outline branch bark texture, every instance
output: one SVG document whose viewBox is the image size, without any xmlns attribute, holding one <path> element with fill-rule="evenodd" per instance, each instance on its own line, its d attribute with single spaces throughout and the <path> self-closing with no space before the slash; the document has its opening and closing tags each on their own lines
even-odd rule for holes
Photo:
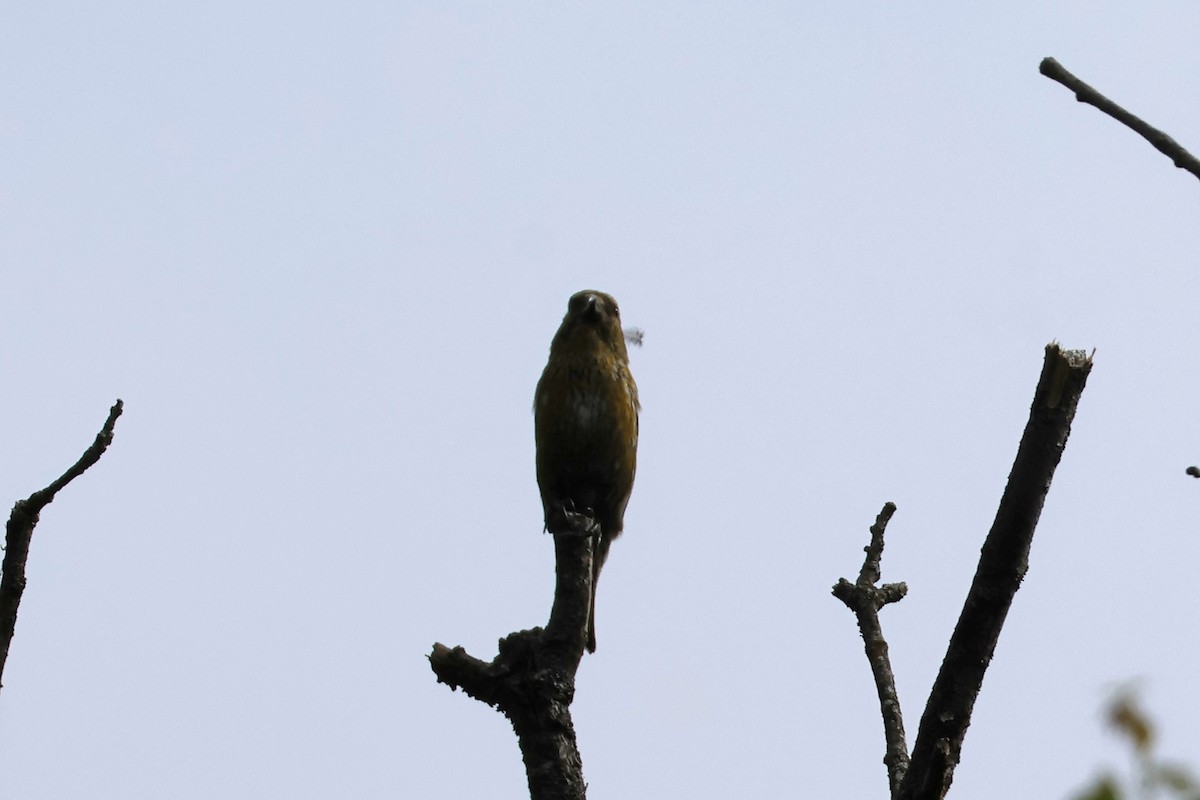
<svg viewBox="0 0 1200 800">
<path fill-rule="evenodd" d="M 497 657 L 489 663 L 471 656 L 461 647 L 450 648 L 437 642 L 430 656 L 431 666 L 438 680 L 500 710 L 513 724 L 526 769 L 531 800 L 584 800 L 587 794 L 570 710 L 575 690 L 575 676 L 584 651 L 592 580 L 593 537 L 588 533 L 596 523 L 582 516 L 576 532 L 555 535 L 556 567 L 556 590 L 548 626 L 514 633 L 501 640 Z"/>
<path fill-rule="evenodd" d="M 15 627 L 18 609 L 26 584 L 26 567 L 32 535 L 42 510 L 53 500 L 57 492 L 96 463 L 107 449 L 112 440 L 115 424 L 123 409 L 123 403 L 119 398 L 111 408 L 107 420 L 91 445 L 74 465 L 50 485 L 15 503 L 7 524 L 6 546 L 0 578 L 0 677 L 2 677 Z"/>
<path fill-rule="evenodd" d="M 1047 57 L 1040 62 L 1039 69 L 1041 74 L 1065 86 L 1075 93 L 1077 101 L 1092 105 L 1133 130 L 1144 138 L 1153 146 L 1172 160 L 1176 167 L 1183 169 L 1200 179 L 1200 162 L 1166 133 L 1152 126 L 1120 106 L 1068 71 L 1053 58 Z"/>
<path fill-rule="evenodd" d="M 941 800 L 949 789 L 976 698 L 999 637 L 1008 610 L 1026 572 L 1033 534 L 1056 467 L 1062 456 L 1076 409 L 1093 361 L 1082 351 L 1063 350 L 1054 342 L 1046 347 L 1044 364 L 1027 423 L 995 520 L 984 544 L 978 568 L 920 722 L 907 773 L 894 797 L 898 800 Z"/>
<path fill-rule="evenodd" d="M 907 771 L 909 760 L 901 710 L 887 644 L 881 629 L 878 612 L 884 605 L 901 600 L 907 594 L 907 586 L 903 583 L 876 585 L 881 578 L 881 562 L 886 526 L 896 510 L 895 504 L 887 502 L 870 529 L 871 539 L 865 550 L 866 556 L 857 581 L 852 583 L 843 578 L 833 587 L 833 595 L 843 601 L 856 615 L 878 694 L 884 726 L 886 747 L 884 761 L 888 772 L 890 793 L 894 794 Z"/>
</svg>

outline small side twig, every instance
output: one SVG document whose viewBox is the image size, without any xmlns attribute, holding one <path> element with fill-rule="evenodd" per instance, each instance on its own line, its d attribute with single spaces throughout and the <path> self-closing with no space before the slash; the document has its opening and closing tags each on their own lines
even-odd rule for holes
<svg viewBox="0 0 1200 800">
<path fill-rule="evenodd" d="M 0 676 L 2 676 L 14 631 L 19 606 L 26 584 L 26 567 L 32 535 L 41 511 L 51 502 L 59 491 L 97 462 L 111 443 L 116 421 L 123 411 L 123 403 L 119 398 L 111 408 L 107 419 L 93 443 L 76 463 L 50 485 L 15 503 L 7 524 L 5 552 L 0 580 Z"/>
<path fill-rule="evenodd" d="M 833 594 L 855 613 L 877 689 L 883 719 L 886 745 L 884 761 L 887 768 L 891 794 L 897 790 L 907 770 L 909 760 L 900 704 L 897 693 L 886 640 L 883 635 L 878 613 L 884 605 L 901 600 L 907 594 L 907 585 L 901 582 L 876 586 L 881 577 L 881 561 L 886 527 L 896 509 L 895 503 L 886 502 L 870 530 L 871 542 L 864 548 L 866 556 L 856 582 L 852 583 L 843 577 L 833 588 Z"/>
<path fill-rule="evenodd" d="M 1040 62 L 1039 69 L 1041 74 L 1063 85 L 1075 93 L 1077 101 L 1091 105 L 1130 128 L 1147 140 L 1151 145 L 1171 159 L 1176 167 L 1183 169 L 1200 179 L 1200 162 L 1166 133 L 1152 126 L 1115 103 L 1068 71 L 1053 58 L 1047 57 Z"/>
</svg>

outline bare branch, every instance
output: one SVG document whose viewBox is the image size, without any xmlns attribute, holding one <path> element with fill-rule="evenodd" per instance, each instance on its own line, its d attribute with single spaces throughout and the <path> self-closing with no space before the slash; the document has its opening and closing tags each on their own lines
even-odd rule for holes
<svg viewBox="0 0 1200 800">
<path fill-rule="evenodd" d="M 579 514 L 578 531 L 554 535 L 556 554 L 556 589 L 548 626 L 514 633 L 501 640 L 497 657 L 489 663 L 471 656 L 462 648 L 435 644 L 429 660 L 438 680 L 498 709 L 508 717 L 518 737 L 532 800 L 584 800 L 587 791 L 570 711 L 575 685 L 575 676 L 584 651 L 591 591 L 592 566 L 595 520 Z"/>
<path fill-rule="evenodd" d="M 943 798 L 951 783 L 975 701 L 1013 599 L 1028 568 L 1028 557 L 1035 528 L 1055 470 L 1063 453 L 1077 405 L 1092 365 L 1091 357 L 1082 351 L 1066 351 L 1053 342 L 1046 349 L 1045 361 L 1028 420 L 995 520 L 984 544 L 977 571 L 925 709 L 911 755 L 909 769 L 896 796 L 897 800 L 930 800 Z"/>
<path fill-rule="evenodd" d="M 1155 128 L 1107 98 L 1092 87 L 1079 79 L 1059 64 L 1055 59 L 1048 57 L 1041 61 L 1039 68 L 1041 74 L 1062 84 L 1075 93 L 1077 101 L 1092 105 L 1138 133 L 1159 151 L 1171 158 L 1176 167 L 1183 169 L 1200 179 L 1200 162 L 1166 133 Z"/>
<path fill-rule="evenodd" d="M 123 411 L 123 403 L 119 398 L 110 410 L 107 420 L 93 443 L 76 463 L 50 485 L 15 504 L 7 524 L 6 547 L 0 579 L 0 676 L 2 676 L 14 631 L 18 609 L 26 584 L 26 567 L 32 535 L 41 511 L 51 502 L 59 491 L 97 462 L 111 443 L 116 420 Z"/>
<path fill-rule="evenodd" d="M 909 761 L 900 704 L 895 686 L 895 680 L 890 661 L 888 646 L 881 629 L 877 612 L 886 604 L 899 601 L 907 592 L 906 583 L 888 584 L 881 587 L 874 585 L 881 579 L 881 561 L 886 527 L 896 509 L 895 503 L 887 502 L 870 529 L 871 537 L 870 544 L 864 548 L 866 556 L 857 581 L 853 584 L 843 578 L 833 587 L 833 595 L 843 601 L 856 615 L 875 682 L 883 716 L 886 747 L 884 761 L 888 771 L 890 792 L 895 793 L 904 777 Z"/>
</svg>

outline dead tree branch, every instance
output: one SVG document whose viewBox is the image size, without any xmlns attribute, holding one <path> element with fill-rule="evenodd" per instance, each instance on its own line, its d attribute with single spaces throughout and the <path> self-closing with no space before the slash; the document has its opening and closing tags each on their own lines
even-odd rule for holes
<svg viewBox="0 0 1200 800">
<path fill-rule="evenodd" d="M 1032 539 L 1051 481 L 1066 444 L 1077 405 L 1092 365 L 1091 357 L 1081 351 L 1063 350 L 1055 342 L 1046 347 L 1045 361 L 1022 439 L 996 517 L 984 544 L 977 571 L 921 719 L 908 770 L 895 797 L 899 800 L 941 800 L 949 789 L 975 701 L 996 646 L 1007 612 L 1026 572 Z"/>
<path fill-rule="evenodd" d="M 26 567 L 32 535 L 41 511 L 51 502 L 59 491 L 97 462 L 111 443 L 116 421 L 123 411 L 123 403 L 119 398 L 111 408 L 107 420 L 93 443 L 75 464 L 50 485 L 15 503 L 7 525 L 5 552 L 0 580 L 0 676 L 2 676 L 14 631 L 18 609 L 26 584 Z"/>
<path fill-rule="evenodd" d="M 876 521 L 857 582 L 840 579 L 832 592 L 856 613 L 879 696 L 884 725 L 890 794 L 894 800 L 943 800 L 950 786 L 973 708 L 1008 610 L 1026 572 L 1033 534 L 1056 467 L 1060 461 L 1092 362 L 1084 351 L 1065 351 L 1054 342 L 1046 347 L 1045 361 L 1014 464 L 994 522 L 984 544 L 977 571 L 921 719 L 916 741 L 909 755 L 887 644 L 878 621 L 878 609 L 905 596 L 908 587 L 903 583 L 878 586 L 885 529 L 897 507 L 887 502 Z"/>
<path fill-rule="evenodd" d="M 1041 61 L 1039 68 L 1041 74 L 1062 84 L 1075 93 L 1077 101 L 1092 105 L 1133 130 L 1144 138 L 1153 146 L 1172 160 L 1176 167 L 1183 169 L 1200 179 L 1200 162 L 1166 133 L 1155 128 L 1115 103 L 1062 67 L 1055 59 L 1048 57 Z"/>
<path fill-rule="evenodd" d="M 871 543 L 864 548 L 866 555 L 856 583 L 852 583 L 843 578 L 833 587 L 833 595 L 843 601 L 856 615 L 875 682 L 880 703 L 884 726 L 886 747 L 884 761 L 888 771 L 890 793 L 895 793 L 907 771 L 909 760 L 903 721 L 887 644 L 882 632 L 878 612 L 884 605 L 901 600 L 907 594 L 907 586 L 903 583 L 876 585 L 881 578 L 881 561 L 886 527 L 896 509 L 895 503 L 887 502 L 870 529 Z"/>
<path fill-rule="evenodd" d="M 498 709 L 510 720 L 517 735 L 526 770 L 531 800 L 584 800 L 587 792 L 570 711 L 575 689 L 575 676 L 584 651 L 592 575 L 593 537 L 587 533 L 595 527 L 595 521 L 580 515 L 578 532 L 555 535 L 556 565 L 556 590 L 547 627 L 513 633 L 501 640 L 497 657 L 488 663 L 468 655 L 464 648 L 435 643 L 429 661 L 438 680 L 454 689 L 461 687 L 466 694 Z"/>
</svg>

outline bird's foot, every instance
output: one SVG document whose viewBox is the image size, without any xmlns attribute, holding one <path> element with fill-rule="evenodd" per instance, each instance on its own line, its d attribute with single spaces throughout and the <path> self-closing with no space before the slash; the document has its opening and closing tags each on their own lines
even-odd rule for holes
<svg viewBox="0 0 1200 800">
<path fill-rule="evenodd" d="M 585 508 L 577 511 L 573 502 L 569 502 L 561 508 L 561 525 L 556 525 L 552 532 L 576 535 L 588 537 L 600 535 L 601 531 L 600 525 L 592 508 Z"/>
</svg>

